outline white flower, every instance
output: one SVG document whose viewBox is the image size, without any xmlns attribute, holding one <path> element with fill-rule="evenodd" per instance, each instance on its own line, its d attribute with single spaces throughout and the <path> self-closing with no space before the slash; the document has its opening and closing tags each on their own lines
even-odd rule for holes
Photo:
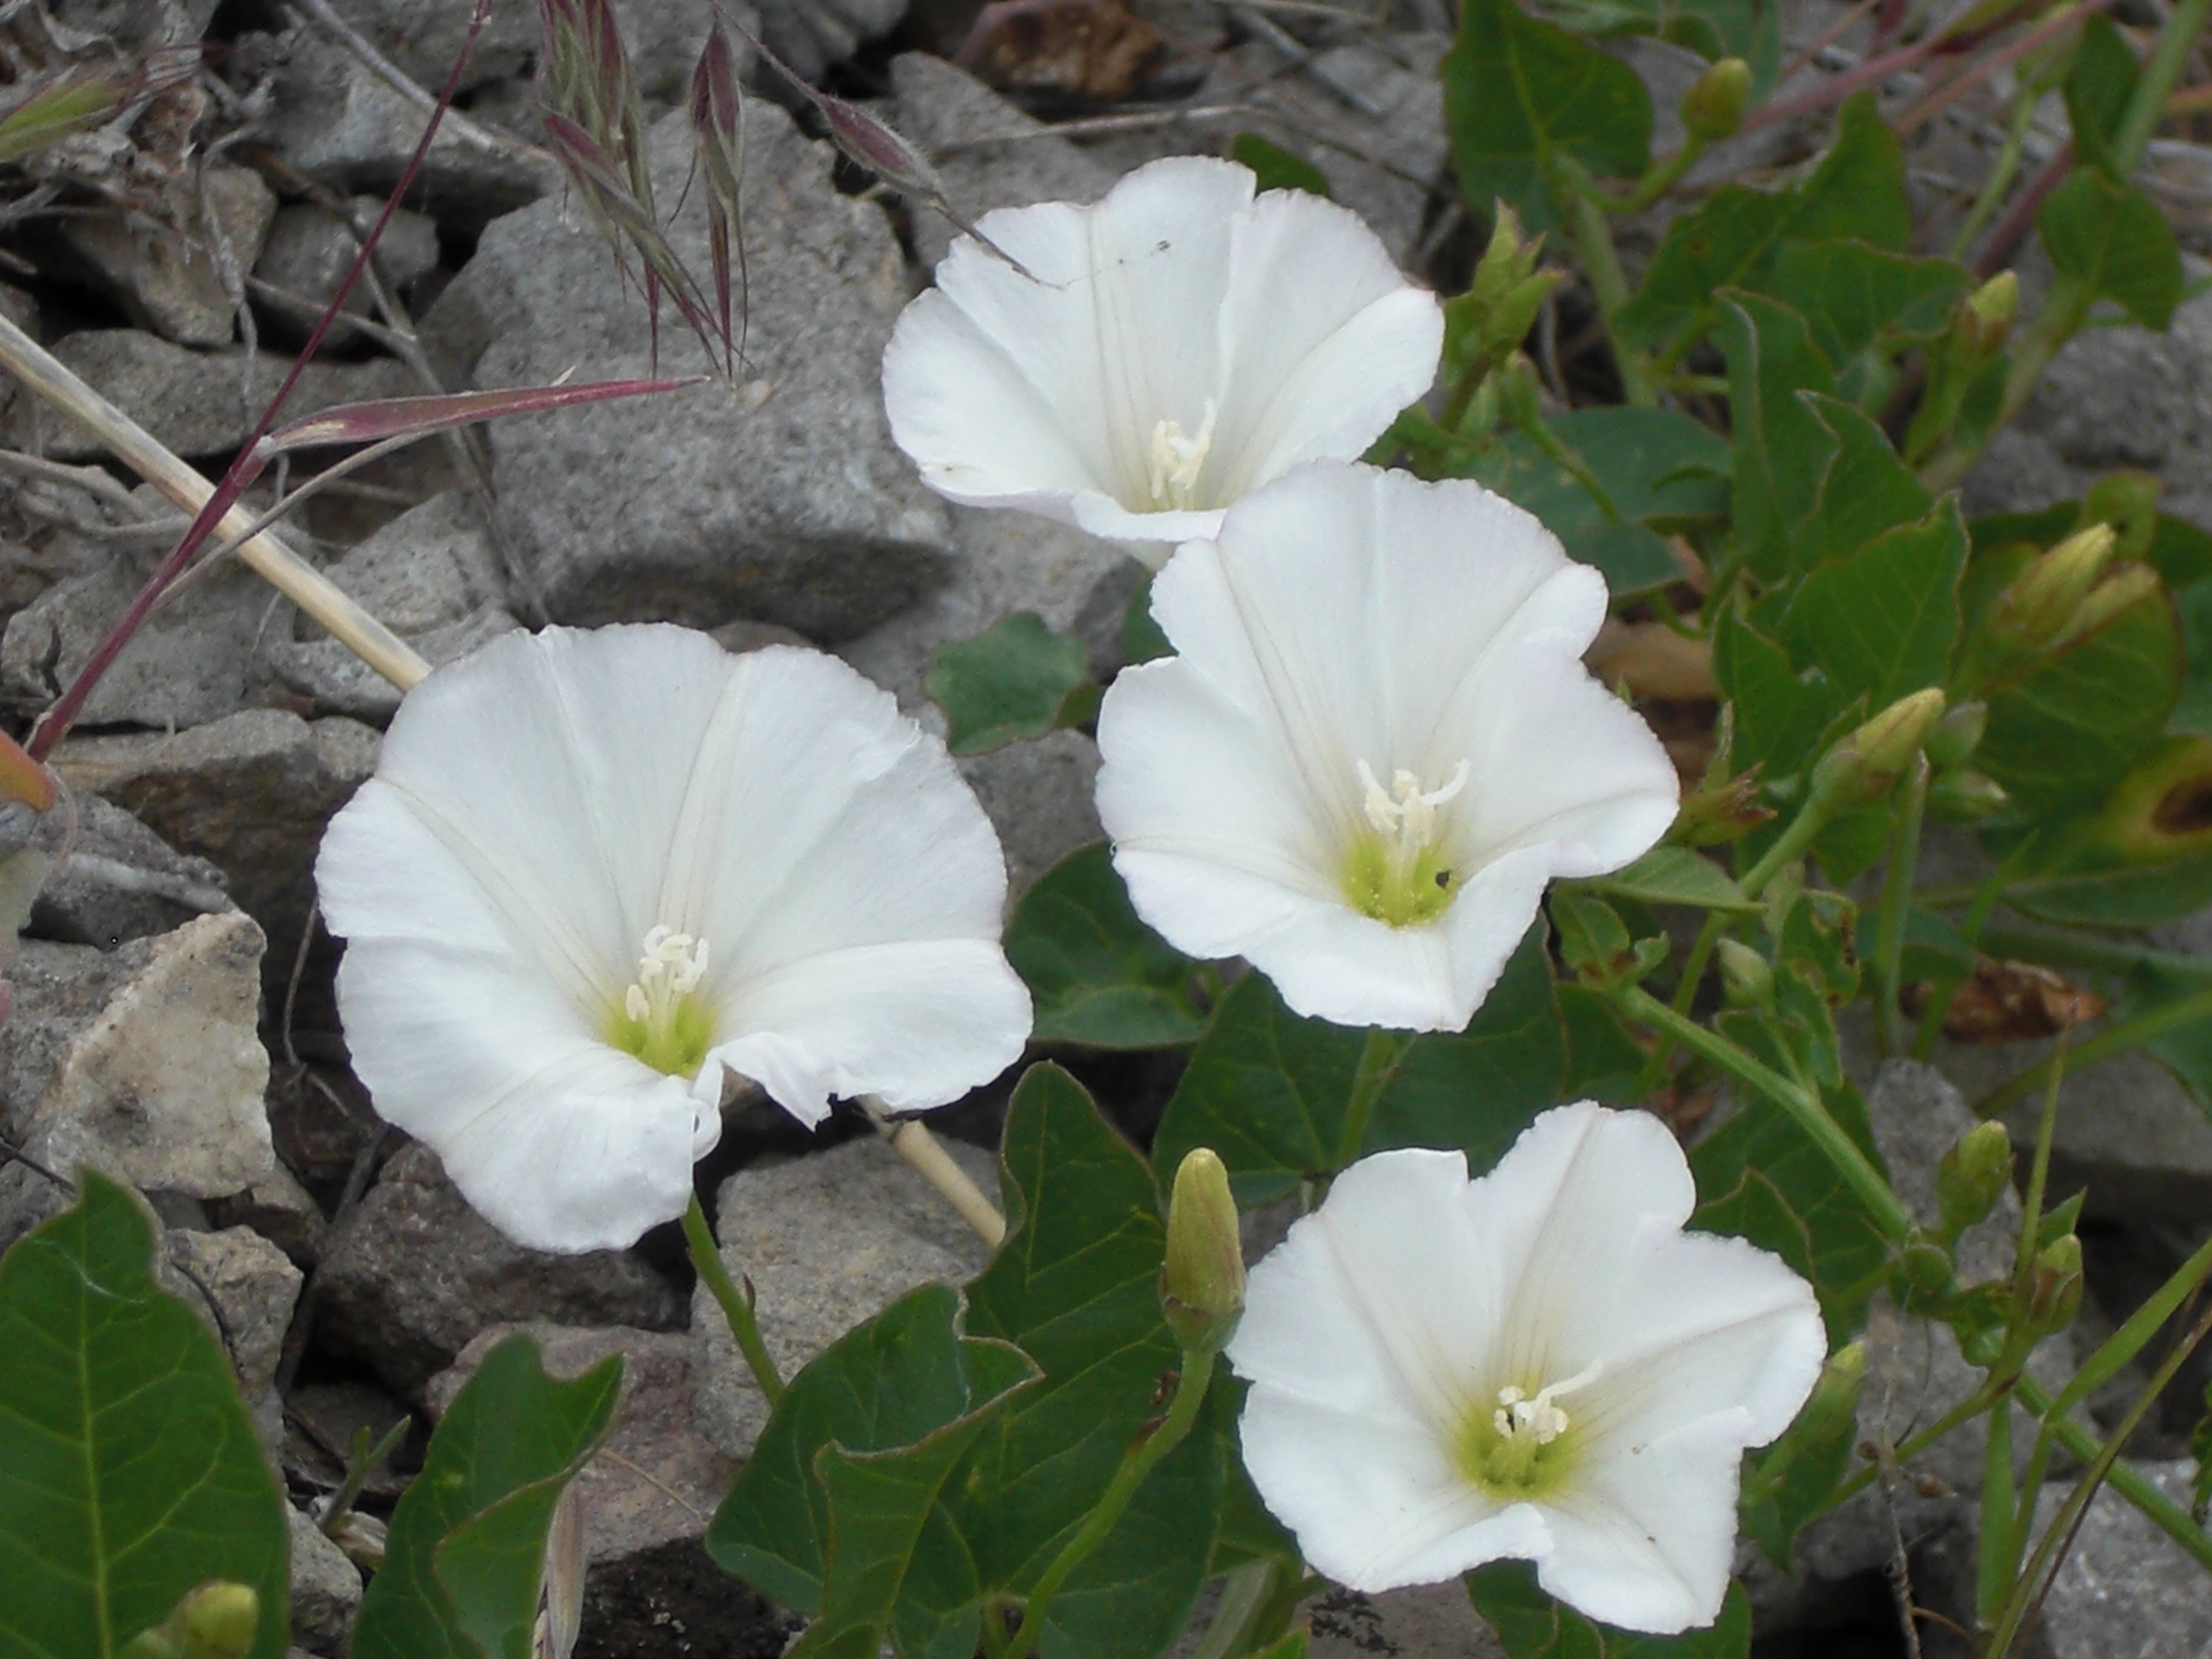
<svg viewBox="0 0 2212 1659">
<path fill-rule="evenodd" d="M 1529 925 L 1549 879 L 1611 872 L 1648 850 L 1674 819 L 1679 784 L 1665 752 L 1644 722 L 1588 675 L 1578 659 L 1606 615 L 1606 588 L 1527 513 L 1469 482 L 1425 484 L 1405 474 L 1323 462 L 1244 497 L 1226 514 L 1218 539 L 1185 544 L 1153 584 L 1152 612 L 1180 654 L 1122 672 L 1107 693 L 1099 723 L 1098 809 L 1138 913 L 1180 950 L 1206 958 L 1242 954 L 1271 978 L 1293 1010 L 1345 1024 L 1462 1030 Z"/>
<path fill-rule="evenodd" d="M 1255 198 L 1255 175 L 1242 166 L 1203 156 L 1157 161 L 1127 175 L 1094 207 L 1052 203 L 987 214 L 977 228 L 1029 275 L 965 237 L 955 243 L 930 289 L 906 308 L 884 358 L 884 397 L 893 434 L 933 489 L 957 502 L 1024 508 L 1125 543 L 1155 566 L 1175 542 L 1214 532 L 1229 503 L 1306 459 L 1357 458 L 1432 382 L 1442 347 L 1442 312 L 1433 295 L 1407 283 L 1372 232 L 1352 213 L 1305 191 L 1273 191 Z"/>
<path fill-rule="evenodd" d="M 1779 1436 L 1805 1401 L 1822 1366 L 1826 1341 L 1813 1291 L 1778 1259 L 1740 1239 L 1682 1231 L 1696 1194 L 1681 1150 L 1655 1117 L 1583 1103 L 1544 1113 L 1487 1176 L 1469 1182 L 1462 1153 L 1408 1150 L 1371 1155 L 1338 1176 L 1326 1200 L 1251 1273 L 1245 1317 L 1226 1352 L 1251 1387 L 1240 1425 L 1244 1462 L 1261 1495 L 1320 1571 L 1362 1591 L 1441 1581 L 1501 1557 L 1533 1559 L 1543 1588 L 1590 1617 L 1631 1630 L 1670 1633 L 1716 1618 L 1730 1576 L 1741 1455 Z"/>
<path fill-rule="evenodd" d="M 818 1122 L 831 1095 L 876 1094 L 895 1109 L 938 1106 L 989 1079 L 1018 1057 L 1030 1024 L 1029 997 L 999 949 L 1006 872 L 994 830 L 942 748 L 852 669 L 819 653 L 777 647 L 733 658 L 704 635 L 667 625 L 509 634 L 430 677 L 407 696 L 385 740 L 376 773 L 330 826 L 317 867 L 325 916 L 347 943 L 337 994 L 355 1065 L 383 1116 L 434 1146 L 465 1195 L 506 1234 L 528 1247 L 573 1251 L 623 1245 L 687 1207 L 693 1162 L 718 1139 L 725 1067 L 752 1079 L 801 1122 Z"/>
</svg>

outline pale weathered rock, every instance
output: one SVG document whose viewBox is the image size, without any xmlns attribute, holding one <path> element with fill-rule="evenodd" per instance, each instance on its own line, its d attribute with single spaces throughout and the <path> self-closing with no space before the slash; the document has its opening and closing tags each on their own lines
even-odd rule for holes
<svg viewBox="0 0 2212 1659">
<path fill-rule="evenodd" d="M 337 640 L 325 637 L 311 641 L 277 641 L 267 649 L 271 668 L 289 689 L 312 702 L 317 713 L 337 714 L 380 725 L 388 721 L 399 707 L 402 693 Z M 489 606 L 464 619 L 406 636 L 410 643 L 434 668 L 467 654 L 494 638 L 523 626 L 513 614 L 499 606 Z"/>
<path fill-rule="evenodd" d="M 481 1331 L 495 1323 L 538 1318 L 580 1325 L 625 1325 L 662 1331 L 683 1326 L 686 1310 L 682 1297 L 638 1255 L 619 1250 L 564 1255 L 527 1250 L 509 1242 L 471 1209 L 427 1146 L 414 1144 L 394 1157 L 360 1205 L 332 1231 L 321 1267 L 319 1333 L 328 1346 L 362 1360 L 401 1394 L 414 1396 Z"/>
<path fill-rule="evenodd" d="M 327 571 L 331 579 L 392 629 L 409 637 L 465 620 L 485 608 L 508 603 L 508 585 L 478 505 L 465 489 L 442 493 L 401 514 L 337 560 Z M 318 637 L 322 630 L 302 619 L 301 638 Z"/>
<path fill-rule="evenodd" d="M 226 454 L 242 444 L 291 365 L 290 358 L 270 352 L 251 356 L 240 348 L 197 352 L 137 330 L 81 330 L 54 344 L 53 354 L 176 454 L 190 458 Z M 286 418 L 293 420 L 338 404 L 418 393 L 422 388 L 402 363 L 386 357 L 358 363 L 311 362 L 303 372 L 286 404 Z M 18 398 L 9 412 L 9 442 L 26 448 L 40 438 L 44 453 L 60 459 L 82 460 L 105 457 L 107 449 L 92 433 L 47 410 L 33 414 L 33 399 Z"/>
<path fill-rule="evenodd" d="M 33 1158 L 58 1173 L 87 1164 L 143 1188 L 164 1188 L 206 1198 L 234 1194 L 270 1175 L 276 1164 L 262 1100 L 269 1065 L 257 1033 L 263 934 L 250 918 L 236 913 L 198 918 L 173 933 L 125 946 L 94 972 L 124 974 L 99 1007 L 54 1053 L 50 1078 L 34 1096 L 17 1092 L 11 1102 L 15 1139 Z M 43 1026 L 0 1042 L 15 1088 L 27 1090 L 35 1076 L 36 1054 L 50 1050 L 59 1021 L 49 1018 Z M 48 962 L 71 947 L 48 946 L 42 955 Z"/>
<path fill-rule="evenodd" d="M 209 860 L 226 872 L 234 898 L 270 933 L 276 957 L 287 964 L 313 902 L 311 872 L 314 853 L 329 819 L 374 769 L 378 738 L 374 729 L 343 718 L 308 722 L 290 713 L 255 708 L 173 737 L 155 733 L 71 738 L 56 752 L 57 769 L 71 786 L 109 795 L 182 851 Z"/>
<path fill-rule="evenodd" d="M 2097 1493 L 2044 1601 L 2040 1625 L 2051 1659 L 2173 1659 L 2212 1653 L 2212 1582 L 2205 1570 L 2109 1486 Z M 2137 1466 L 2172 1499 L 2186 1508 L 2191 1504 L 2191 1462 L 2185 1461 Z M 2038 1506 L 2038 1529 L 2049 1526 L 2065 1498 L 2069 1483 L 2061 1481 L 2046 1487 Z"/>
<path fill-rule="evenodd" d="M 51 813 L 41 822 L 39 845 L 60 857 L 41 887 L 27 931 L 40 938 L 110 950 L 125 942 L 168 932 L 197 916 L 233 909 L 222 872 L 206 860 L 179 853 L 129 812 L 97 795 L 83 794 L 71 797 L 72 811 Z"/>
<path fill-rule="evenodd" d="M 237 1194 L 209 1201 L 210 1220 L 219 1228 L 247 1227 L 277 1247 L 299 1267 L 310 1270 L 320 1259 L 327 1242 L 329 1225 L 321 1208 L 297 1179 L 280 1161 L 271 1173 Z"/>
<path fill-rule="evenodd" d="M 226 1347 L 247 1399 L 253 1400 L 272 1389 L 284 1340 L 305 1277 L 277 1248 L 250 1229 L 240 1226 L 217 1231 L 168 1231 L 164 1238 L 169 1265 L 193 1292 Z"/>
<path fill-rule="evenodd" d="M 256 172 L 221 162 L 210 162 L 198 173 L 198 189 L 182 185 L 172 197 L 182 228 L 123 210 L 62 219 L 63 238 L 115 295 L 136 322 L 169 340 L 192 346 L 224 346 L 233 340 L 244 274 L 255 266 L 277 207 L 274 194 Z"/>
<path fill-rule="evenodd" d="M 989 1252 L 945 1201 L 881 1139 L 872 1135 L 817 1154 L 743 1169 L 721 1186 L 717 1211 L 721 1255 L 732 1275 L 750 1278 L 757 1291 L 758 1323 L 771 1354 L 787 1377 L 849 1329 L 916 1286 L 934 1280 L 963 1282 L 981 1269 Z M 733 1457 L 747 1455 L 767 1416 L 766 1407 L 708 1287 L 695 1290 L 691 1334 L 699 1356 L 699 1424 L 708 1438 Z M 993 1158 L 981 1150 L 947 1139 L 945 1147 L 988 1194 L 999 1188 Z"/>
<path fill-rule="evenodd" d="M 1463 1585 L 1455 1578 L 1440 1584 L 1413 1587 L 1371 1595 L 1341 1589 L 1332 1590 L 1317 1598 L 1307 1609 L 1310 1659 L 1504 1659 L 1504 1650 L 1474 1611 Z"/>
<path fill-rule="evenodd" d="M 254 276 L 282 294 L 258 291 L 254 301 L 275 336 L 303 341 L 357 258 L 361 242 L 353 227 L 372 228 L 385 204 L 380 198 L 361 197 L 349 201 L 346 216 L 317 204 L 295 204 L 278 210 L 253 270 Z M 389 289 L 402 289 L 435 267 L 441 258 L 436 225 L 428 216 L 403 209 L 394 214 L 379 238 L 373 269 Z M 365 280 L 349 292 L 342 313 L 374 318 L 375 309 Z M 327 337 L 343 341 L 353 334 L 340 321 Z"/>
<path fill-rule="evenodd" d="M 361 1571 L 306 1514 L 288 1504 L 286 1510 L 290 1538 L 290 1619 L 293 1640 L 309 1652 L 320 1655 L 341 1654 L 364 1590 Z"/>
<path fill-rule="evenodd" d="M 687 1334 L 620 1328 L 586 1329 L 534 1323 L 495 1326 L 480 1334 L 429 1387 L 429 1405 L 440 1417 L 492 1347 L 520 1330 L 538 1340 L 547 1371 L 571 1378 L 617 1353 L 625 1361 L 615 1428 L 605 1448 L 577 1477 L 587 1570 L 577 1653 L 654 1658 L 674 1651 L 775 1655 L 800 1624 L 713 1563 L 702 1543 L 707 1525 L 735 1477 L 738 1465 L 705 1438 L 697 1427 L 693 1340 Z"/>
<path fill-rule="evenodd" d="M 881 211 L 834 190 L 828 146 L 808 142 L 781 108 L 756 98 L 746 102 L 747 356 L 736 386 L 718 379 L 680 392 L 501 422 L 489 432 L 503 530 L 555 620 L 580 623 L 666 618 L 709 628 L 740 617 L 780 623 L 819 641 L 850 638 L 901 610 L 943 578 L 945 514 L 890 441 L 878 386 L 880 355 L 906 291 L 902 261 Z M 485 386 L 541 384 L 572 369 L 586 379 L 644 376 L 653 370 L 653 325 L 635 289 L 624 283 L 597 228 L 556 201 L 500 220 L 425 320 L 426 344 L 446 363 Z M 690 166 L 688 128 L 680 112 L 654 126 L 651 143 L 656 192 L 674 204 Z M 670 240 L 692 270 L 707 272 L 703 188 L 691 189 Z M 662 318 L 659 369 L 665 375 L 712 368 L 678 318 Z"/>
<path fill-rule="evenodd" d="M 998 832 L 1007 860 L 1010 896 L 1018 898 L 1037 878 L 1069 854 L 1103 836 L 1092 795 L 1100 762 L 1096 741 L 1080 731 L 1065 730 L 959 761 L 960 768 Z"/>
</svg>

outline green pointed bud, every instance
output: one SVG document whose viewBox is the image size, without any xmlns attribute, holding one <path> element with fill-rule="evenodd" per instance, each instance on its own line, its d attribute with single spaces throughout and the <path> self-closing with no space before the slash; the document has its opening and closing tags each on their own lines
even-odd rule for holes
<svg viewBox="0 0 2212 1659">
<path fill-rule="evenodd" d="M 1772 968 L 1764 955 L 1754 948 L 1738 940 L 1723 937 L 1717 943 L 1716 954 L 1723 984 L 1724 999 L 1729 1006 L 1739 1008 L 1763 1008 L 1771 1005 L 1774 994 Z"/>
<path fill-rule="evenodd" d="M 1532 244 L 1525 240 L 1518 214 L 1501 198 L 1493 204 L 1493 230 L 1468 289 L 1469 297 L 1491 308 L 1534 272 L 1541 239 Z"/>
<path fill-rule="evenodd" d="M 210 1580 L 188 1593 L 162 1624 L 142 1634 L 124 1650 L 125 1659 L 247 1659 L 258 1629 L 259 1605 L 257 1593 L 246 1584 Z"/>
<path fill-rule="evenodd" d="M 2083 522 L 2111 524 L 2118 536 L 2114 562 L 2124 562 L 2145 557 L 2155 535 L 2164 482 L 2157 474 L 2139 471 L 2122 471 L 2103 477 L 2084 495 Z"/>
<path fill-rule="evenodd" d="M 1953 342 L 1963 368 L 1978 368 L 1994 358 L 2003 344 L 2017 311 L 2019 291 L 2016 276 L 2009 269 L 1990 279 L 1966 298 L 1954 319 Z"/>
<path fill-rule="evenodd" d="M 1909 765 L 1945 710 L 1945 695 L 1940 689 L 1930 688 L 1906 696 L 1869 720 L 1820 760 L 1813 773 L 1813 793 L 1835 803 L 1851 804 L 1875 799 L 1886 793 Z"/>
<path fill-rule="evenodd" d="M 2068 626 L 2110 563 L 2118 538 L 2109 525 L 2099 523 L 2074 534 L 2038 557 L 2000 597 L 1993 622 L 2004 631 L 2038 648 L 2048 647 Z"/>
<path fill-rule="evenodd" d="M 1941 823 L 1952 825 L 1978 824 L 2004 810 L 2010 803 L 2009 793 L 1987 775 L 1966 769 L 1940 775 L 1930 784 L 1928 797 L 1928 811 Z"/>
<path fill-rule="evenodd" d="M 1945 1299 L 1958 1286 L 1955 1270 L 1949 1249 L 1923 1235 L 1907 1246 L 1899 1264 L 1903 1300 L 1908 1311 L 1924 1312 Z"/>
<path fill-rule="evenodd" d="M 2079 1237 L 2069 1232 L 2055 1240 L 2038 1254 L 2029 1275 L 2027 1319 L 2036 1334 L 2047 1335 L 2069 1326 L 2080 1306 L 2083 1285 L 2082 1255 Z"/>
<path fill-rule="evenodd" d="M 1164 1313 L 1171 1331 L 1186 1351 L 1215 1352 L 1226 1344 L 1235 1329 L 1243 1309 L 1245 1277 L 1237 1210 L 1224 1164 L 1212 1150 L 1200 1146 L 1187 1154 L 1177 1170 L 1168 1215 L 1165 1254 L 1159 1285 Z"/>
<path fill-rule="evenodd" d="M 1776 815 L 1773 810 L 1758 802 L 1759 786 L 1755 770 L 1740 774 L 1696 791 L 1683 799 L 1668 839 L 1677 845 L 1699 847 L 1735 841 Z"/>
<path fill-rule="evenodd" d="M 1948 708 L 1928 738 L 1925 748 L 1932 768 L 1938 773 L 1947 773 L 1962 765 L 1975 751 L 1986 732 L 1988 715 L 1986 705 L 1978 702 L 1966 702 Z"/>
<path fill-rule="evenodd" d="M 2159 571 L 2147 564 L 2136 563 L 2123 568 L 2092 589 L 2051 643 L 2052 649 L 2061 649 L 2097 631 L 2124 612 L 2160 590 L 2162 583 Z"/>
<path fill-rule="evenodd" d="M 1863 1340 L 1856 1340 L 1836 1351 L 1826 1363 L 1795 1425 L 1814 1437 L 1855 1419 L 1866 1370 L 1867 1356 Z"/>
<path fill-rule="evenodd" d="M 1942 1236 L 1953 1244 L 1965 1230 L 1985 1219 L 2010 1181 L 2014 1158 L 2008 1130 L 2002 1122 L 1992 1121 L 1976 1125 L 1946 1152 L 1937 1171 L 1936 1189 L 1942 1219 Z"/>
<path fill-rule="evenodd" d="M 1742 58 L 1727 58 L 1712 64 L 1683 95 L 1679 111 L 1685 128 L 1700 142 L 1713 143 L 1727 139 L 1740 129 L 1747 107 L 1752 87 L 1752 72 Z"/>
</svg>

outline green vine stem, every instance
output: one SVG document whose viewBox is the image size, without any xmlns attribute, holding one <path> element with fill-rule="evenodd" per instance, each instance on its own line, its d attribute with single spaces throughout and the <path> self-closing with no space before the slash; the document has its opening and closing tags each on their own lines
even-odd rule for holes
<svg viewBox="0 0 2212 1659">
<path fill-rule="evenodd" d="M 2075 1071 L 2120 1055 L 2168 1031 L 2212 1017 L 2212 985 L 2128 1020 L 2073 1047 L 2064 1062 L 2067 1071 Z M 1975 1107 L 1976 1115 L 1985 1119 L 1998 1115 L 2049 1083 L 2058 1064 L 2055 1055 L 2020 1073 L 1984 1097 Z"/>
<path fill-rule="evenodd" d="M 1106 1537 L 1150 1471 L 1189 1433 L 1202 1405 L 1215 1361 L 1214 1352 L 1186 1351 L 1168 1415 L 1126 1454 L 1106 1491 L 1077 1532 L 1045 1570 L 1024 1603 L 1020 1627 L 1004 1648 L 1003 1659 L 1024 1659 L 1040 1639 L 1051 1601 L 1070 1575 Z"/>
<path fill-rule="evenodd" d="M 1911 872 L 1917 866 L 1929 781 L 1929 765 L 1924 755 L 1916 756 L 1905 781 L 1902 809 L 1880 900 L 1875 957 L 1877 1044 L 1884 1056 L 1896 1054 L 1900 1046 L 1899 995 L 1906 919 L 1910 906 Z"/>
<path fill-rule="evenodd" d="M 1375 1028 L 1368 1032 L 1349 1097 L 1336 1158 L 1339 1169 L 1354 1161 L 1358 1156 L 1375 1105 L 1390 1082 L 1395 1079 L 1413 1039 L 1411 1034 Z"/>
<path fill-rule="evenodd" d="M 683 1218 L 684 1232 L 696 1267 L 720 1307 L 739 1348 L 771 1410 L 779 1403 L 786 1389 L 783 1381 L 761 1334 L 750 1296 L 732 1279 L 696 1192 Z"/>
</svg>

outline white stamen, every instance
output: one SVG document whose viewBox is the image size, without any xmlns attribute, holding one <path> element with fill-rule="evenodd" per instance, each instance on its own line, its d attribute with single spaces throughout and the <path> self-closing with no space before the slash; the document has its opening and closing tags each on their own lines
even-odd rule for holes
<svg viewBox="0 0 2212 1659">
<path fill-rule="evenodd" d="M 1371 826 L 1406 848 L 1425 848 L 1433 838 L 1436 808 L 1455 798 L 1464 790 L 1471 773 L 1468 761 L 1460 760 L 1449 781 L 1434 791 L 1422 792 L 1417 775 L 1401 769 L 1395 771 L 1391 790 L 1385 791 L 1365 759 L 1358 762 L 1358 773 L 1363 788 L 1364 812 Z"/>
<path fill-rule="evenodd" d="M 1182 510 L 1193 507 L 1199 477 L 1211 447 L 1217 415 L 1216 402 L 1208 398 L 1200 429 L 1195 435 L 1186 436 L 1179 421 L 1163 419 L 1156 423 L 1151 440 L 1148 484 L 1153 505 Z"/>
<path fill-rule="evenodd" d="M 675 930 L 665 925 L 656 925 L 644 938 L 635 981 L 625 991 L 624 1008 L 630 1019 L 655 1026 L 672 1020 L 678 1003 L 702 982 L 711 958 L 709 942 Z"/>
<path fill-rule="evenodd" d="M 1532 1399 L 1517 1385 L 1508 1385 L 1498 1389 L 1498 1406 L 1492 1414 L 1492 1429 L 1502 1438 L 1510 1440 L 1522 1433 L 1532 1434 L 1537 1445 L 1547 1445 L 1565 1432 L 1571 1422 L 1568 1413 L 1553 1403 L 1556 1397 L 1577 1391 L 1596 1379 L 1601 1367 L 1595 1363 L 1572 1376 L 1546 1386 Z"/>
</svg>

